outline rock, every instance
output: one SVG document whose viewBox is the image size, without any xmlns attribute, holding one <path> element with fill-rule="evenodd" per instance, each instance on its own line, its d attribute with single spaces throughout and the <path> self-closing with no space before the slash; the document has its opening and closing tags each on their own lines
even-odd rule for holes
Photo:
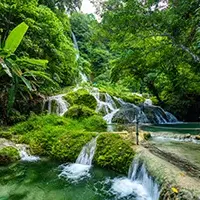
<svg viewBox="0 0 200 200">
<path fill-rule="evenodd" d="M 84 118 L 92 116 L 98 114 L 95 111 L 88 107 L 83 105 L 73 105 L 73 106 L 69 108 L 69 110 L 63 115 L 66 117 L 68 117 L 76 119 Z"/>
<path fill-rule="evenodd" d="M 16 161 L 20 159 L 20 155 L 18 150 L 15 148 L 11 146 L 6 146 L 8 147 L 3 147 L 0 151 L 0 165 L 6 165 Z"/>
<path fill-rule="evenodd" d="M 191 135 L 189 134 L 187 134 L 183 136 L 183 139 L 187 139 L 191 137 Z"/>
<path fill-rule="evenodd" d="M 200 140 L 200 135 L 196 135 L 195 138 L 196 140 Z"/>
<path fill-rule="evenodd" d="M 95 110 L 97 105 L 96 99 L 86 90 L 84 89 L 78 89 L 80 90 L 70 92 L 65 95 L 64 97 L 67 102 L 72 106 L 75 105 L 85 106 L 90 108 L 91 109 Z"/>
</svg>

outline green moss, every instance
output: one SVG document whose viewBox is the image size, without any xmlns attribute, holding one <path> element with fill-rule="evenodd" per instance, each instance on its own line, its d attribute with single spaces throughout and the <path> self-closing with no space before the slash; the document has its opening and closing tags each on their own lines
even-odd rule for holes
<svg viewBox="0 0 200 200">
<path fill-rule="evenodd" d="M 102 116 L 95 115 L 84 119 L 83 119 L 82 123 L 83 123 L 87 131 L 95 131 L 102 132 L 106 131 L 107 127 L 107 123 L 106 122 L 102 117 Z"/>
<path fill-rule="evenodd" d="M 110 168 L 111 169 L 117 171 L 121 173 L 127 173 L 134 156 L 134 153 L 129 142 L 123 141 L 123 140 L 120 136 L 120 135 L 112 133 L 103 133 L 105 134 L 100 134 L 97 140 L 97 147 L 94 159 L 94 162 L 98 165 L 102 167 Z"/>
<path fill-rule="evenodd" d="M 67 117 L 71 118 L 76 119 L 84 118 L 92 116 L 96 114 L 95 111 L 86 106 L 82 105 L 75 105 L 71 107 L 70 107 L 68 111 L 69 112 L 66 112 L 64 116 Z"/>
<path fill-rule="evenodd" d="M 146 100 L 144 98 L 137 95 L 135 94 L 129 93 L 125 94 L 127 93 L 123 94 L 120 98 L 122 98 L 124 101 L 132 103 L 137 105 L 142 103 Z"/>
<path fill-rule="evenodd" d="M 86 90 L 84 89 L 79 89 L 79 90 L 71 92 L 70 92 L 64 97 L 68 102 L 71 105 L 76 105 L 74 104 L 88 107 L 91 109 L 95 110 L 97 105 L 96 99 Z"/>
<path fill-rule="evenodd" d="M 0 165 L 5 165 L 16 161 L 20 159 L 20 157 L 19 153 L 17 149 L 13 147 L 5 147 L 1 149 L 0 152 Z"/>
<path fill-rule="evenodd" d="M 101 130 L 105 130 L 106 127 L 103 118 L 96 115 L 85 119 L 80 120 L 76 120 L 58 116 L 54 115 L 50 115 L 40 116 L 33 115 L 33 116 L 26 121 L 27 122 L 20 123 L 11 128 L 11 132 L 14 134 L 13 137 L 14 141 L 20 143 L 24 143 L 29 144 L 31 149 L 31 153 L 41 155 L 51 155 L 52 146 L 63 136 L 70 134 L 77 134 L 77 132 L 81 134 L 90 131 L 100 132 Z"/>
<path fill-rule="evenodd" d="M 10 138 L 12 138 L 12 133 L 9 131 L 0 131 L 0 138 L 12 139 Z"/>
<path fill-rule="evenodd" d="M 118 97 L 122 99 L 127 102 L 136 104 L 137 105 L 144 102 L 145 100 L 145 98 L 135 94 L 130 91 L 126 88 L 125 88 L 122 86 L 113 85 L 111 86 L 101 86 L 99 89 L 100 92 L 103 93 L 108 93 L 109 95 Z"/>
<path fill-rule="evenodd" d="M 51 153 L 52 157 L 57 158 L 55 159 L 61 160 L 67 162 L 75 162 L 75 161 L 84 145 L 92 139 L 92 138 L 97 135 L 93 133 L 68 133 L 68 134 L 61 137 L 60 137 L 58 141 L 53 145 Z"/>
</svg>

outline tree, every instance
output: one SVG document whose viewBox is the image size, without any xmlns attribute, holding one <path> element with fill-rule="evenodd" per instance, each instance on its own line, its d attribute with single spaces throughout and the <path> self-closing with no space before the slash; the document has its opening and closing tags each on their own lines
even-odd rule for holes
<svg viewBox="0 0 200 200">
<path fill-rule="evenodd" d="M 112 73 L 112 77 L 113 81 L 123 80 L 125 78 L 132 75 L 132 81 L 138 80 L 144 90 L 140 92 L 148 92 L 157 97 L 161 105 L 174 112 L 182 119 L 188 119 L 192 118 L 191 114 L 186 114 L 194 102 L 198 102 L 200 96 L 199 77 L 199 49 L 198 45 L 199 37 L 199 6 L 199 1 L 193 0 L 169 1 L 168 8 L 160 11 L 158 4 L 159 1 L 147 1 L 143 4 L 136 0 L 126 1 L 118 1 L 110 0 L 105 4 L 104 11 L 104 16 L 102 22 L 107 38 L 109 38 L 111 49 L 116 56 L 112 62 L 113 66 Z M 192 109 L 196 120 L 198 119 L 198 112 L 196 107 Z M 153 10 L 153 5 L 155 6 Z"/>
<path fill-rule="evenodd" d="M 48 7 L 53 10 L 55 10 L 57 8 L 62 11 L 65 11 L 70 12 L 80 10 L 82 4 L 82 0 L 39 0 L 39 4 L 42 4 Z"/>
</svg>

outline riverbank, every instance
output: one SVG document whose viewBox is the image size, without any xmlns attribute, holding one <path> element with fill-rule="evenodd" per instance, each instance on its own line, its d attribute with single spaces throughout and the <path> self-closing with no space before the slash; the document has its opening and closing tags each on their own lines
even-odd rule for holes
<svg viewBox="0 0 200 200">
<path fill-rule="evenodd" d="M 188 199 L 195 200 L 199 200 L 200 196 L 200 180 L 199 175 L 200 169 L 196 161 L 194 165 L 194 160 L 190 161 L 189 159 L 183 159 L 184 154 L 175 154 L 179 151 L 177 147 L 177 151 L 171 152 L 163 151 L 164 147 L 160 148 L 154 144 L 149 142 L 145 142 L 145 143 L 137 148 L 137 154 L 139 154 L 141 159 L 144 160 L 148 170 L 151 174 L 161 186 L 161 190 L 160 199 L 163 200 L 190 200 Z M 190 153 L 192 152 L 190 149 Z"/>
</svg>

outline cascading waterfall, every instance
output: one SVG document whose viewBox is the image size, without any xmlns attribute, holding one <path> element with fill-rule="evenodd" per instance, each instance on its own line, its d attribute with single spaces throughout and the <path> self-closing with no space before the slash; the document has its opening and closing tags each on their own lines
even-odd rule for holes
<svg viewBox="0 0 200 200">
<path fill-rule="evenodd" d="M 159 188 L 157 184 L 153 179 L 151 176 L 149 176 L 144 164 L 140 164 L 139 160 L 135 159 L 130 167 L 128 175 L 128 178 L 115 178 L 112 182 L 111 192 L 119 198 L 117 199 L 128 197 L 135 197 L 132 199 L 141 200 L 158 200 L 160 195 Z M 133 198 L 129 198 L 127 199 L 131 199 Z"/>
<path fill-rule="evenodd" d="M 74 47 L 77 51 L 76 56 L 77 61 L 78 60 L 80 56 L 79 53 L 79 49 L 78 45 L 75 34 L 72 32 L 72 37 L 74 45 Z"/>
<path fill-rule="evenodd" d="M 165 114 L 166 114 L 169 121 L 169 122 L 173 123 L 177 123 L 178 121 L 178 119 L 171 113 L 166 111 Z"/>
<path fill-rule="evenodd" d="M 36 162 L 36 161 L 40 160 L 40 157 L 31 155 L 28 153 L 26 147 L 21 147 L 19 151 L 20 155 L 22 161 L 32 162 Z"/>
<path fill-rule="evenodd" d="M 74 48 L 75 48 L 77 52 L 76 55 L 76 59 L 77 61 L 80 57 L 78 43 L 75 35 L 72 31 L 72 39 L 74 44 Z M 83 83 L 88 82 L 88 78 L 84 72 L 83 73 L 83 69 L 80 69 L 79 72 L 79 74 L 81 78 L 81 83 Z"/>
<path fill-rule="evenodd" d="M 72 182 L 76 182 L 90 176 L 90 175 L 89 171 L 92 165 L 92 161 L 95 153 L 97 137 L 95 138 L 94 138 L 83 147 L 76 161 L 76 163 L 68 164 L 64 164 L 60 166 L 60 167 L 62 171 L 59 175 L 59 177 L 63 177 L 68 179 L 72 181 Z"/>
<path fill-rule="evenodd" d="M 159 194 L 159 189 L 158 185 L 148 173 L 144 164 L 145 163 L 140 164 L 138 159 L 135 159 L 132 164 L 129 170 L 129 172 L 128 177 L 133 181 L 137 182 L 143 186 L 150 198 L 148 199 L 157 200 L 159 199 L 160 192 Z"/>
<path fill-rule="evenodd" d="M 98 88 L 94 88 L 90 91 L 91 95 L 93 95 L 97 102 L 97 105 L 96 112 L 100 112 L 104 114 L 104 120 L 109 124 L 113 123 L 112 122 L 112 119 L 113 117 L 119 110 L 116 105 L 114 100 L 113 99 L 110 95 L 106 93 L 102 93 L 102 95 L 99 91 Z"/>
<path fill-rule="evenodd" d="M 152 101 L 150 99 L 146 99 L 144 103 L 138 106 L 132 103 L 125 102 L 120 98 L 110 96 L 108 93 L 100 93 L 98 88 L 93 88 L 87 91 L 92 95 L 93 95 L 97 102 L 96 112 L 102 114 L 105 121 L 109 124 L 118 122 L 129 123 L 134 123 L 136 120 L 136 116 L 138 116 L 139 122 L 142 123 L 164 124 L 169 123 L 177 123 L 179 122 L 174 115 L 168 112 L 164 111 L 161 107 L 152 105 Z M 62 94 L 50 97 L 44 102 L 48 102 L 48 113 L 55 113 L 61 116 L 67 111 L 69 107 L 69 103 L 62 97 L 68 94 Z M 74 90 L 74 92 L 80 88 L 82 88 L 77 86 Z M 86 79 L 87 77 L 84 78 L 84 74 L 81 75 L 83 76 L 82 80 Z"/>
<path fill-rule="evenodd" d="M 48 113 L 50 114 L 56 112 L 57 115 L 63 116 L 67 111 L 69 107 L 69 103 L 65 100 L 64 100 L 63 96 L 65 96 L 65 94 L 61 94 L 59 95 L 48 97 L 48 98 L 46 102 L 48 103 Z M 52 102 L 56 103 L 56 108 L 54 111 L 53 107 L 52 103 L 54 103 Z"/>
</svg>

